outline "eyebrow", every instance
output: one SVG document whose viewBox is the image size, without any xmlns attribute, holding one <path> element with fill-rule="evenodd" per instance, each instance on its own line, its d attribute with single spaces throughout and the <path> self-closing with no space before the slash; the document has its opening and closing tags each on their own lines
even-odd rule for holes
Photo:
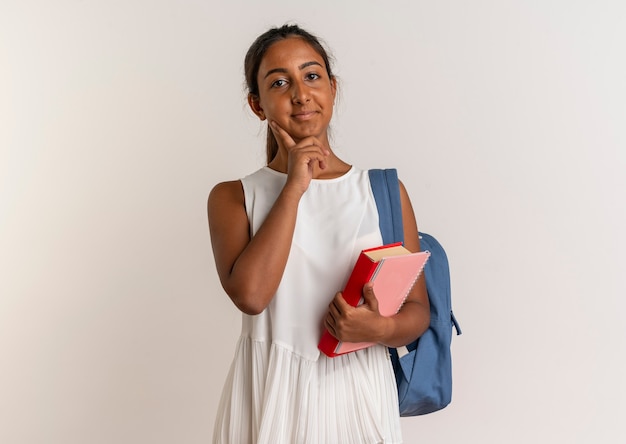
<svg viewBox="0 0 626 444">
<path fill-rule="evenodd" d="M 316 65 L 322 67 L 322 66 L 319 62 L 315 61 L 310 61 L 304 63 L 298 67 L 300 71 L 310 66 Z M 269 70 L 264 77 L 265 78 L 274 73 L 287 73 L 287 69 L 283 68 L 276 68 Z"/>
</svg>

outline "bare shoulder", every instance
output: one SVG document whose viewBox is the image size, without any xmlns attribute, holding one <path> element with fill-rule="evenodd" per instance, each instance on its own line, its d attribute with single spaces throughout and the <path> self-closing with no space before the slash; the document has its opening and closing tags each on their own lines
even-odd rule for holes
<svg viewBox="0 0 626 444">
<path fill-rule="evenodd" d="M 401 180 L 398 180 L 399 184 L 401 200 L 403 211 L 407 211 L 408 209 L 413 214 L 413 210 L 410 198 L 408 192 L 406 188 Z"/>
<path fill-rule="evenodd" d="M 399 181 L 401 205 L 402 207 L 402 215 L 404 231 L 405 244 L 408 249 L 412 251 L 419 251 L 419 241 L 417 224 L 413 207 L 407 191 L 403 183 Z"/>
<path fill-rule="evenodd" d="M 241 181 L 236 180 L 232 181 L 222 182 L 214 186 L 208 196 L 207 209 L 208 217 L 210 225 L 221 226 L 225 224 L 233 223 L 237 220 L 247 220 L 245 209 L 245 202 L 244 193 Z"/>
<path fill-rule="evenodd" d="M 399 187 L 402 195 L 403 194 L 408 195 L 406 188 L 403 183 L 400 179 L 398 179 L 399 185 Z"/>
<path fill-rule="evenodd" d="M 235 180 L 233 181 L 228 181 L 219 183 L 215 185 L 209 194 L 208 199 L 208 207 L 209 209 L 226 205 L 239 204 L 243 205 L 244 201 L 244 194 L 241 181 L 239 180 Z"/>
</svg>

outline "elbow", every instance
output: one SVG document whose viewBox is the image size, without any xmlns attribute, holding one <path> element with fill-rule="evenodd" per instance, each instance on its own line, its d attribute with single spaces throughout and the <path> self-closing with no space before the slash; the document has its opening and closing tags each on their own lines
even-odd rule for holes
<svg viewBox="0 0 626 444">
<path fill-rule="evenodd" d="M 238 300 L 231 298 L 238 309 L 243 313 L 252 316 L 258 315 L 264 311 L 266 307 L 260 304 L 256 304 L 252 301 Z"/>
<path fill-rule="evenodd" d="M 411 303 L 411 305 L 407 304 L 407 308 L 406 313 L 408 316 L 402 320 L 403 327 L 400 327 L 399 335 L 394 338 L 389 346 L 393 347 L 404 346 L 413 342 L 418 339 L 428 330 L 430 323 L 430 309 L 419 303 Z"/>
<path fill-rule="evenodd" d="M 431 316 L 430 311 L 429 309 L 425 309 L 423 314 L 422 317 L 420 327 L 418 333 L 418 337 L 421 337 L 428 329 L 430 325 L 430 320 Z"/>
<path fill-rule="evenodd" d="M 414 339 L 411 341 L 416 340 L 424 334 L 428 329 L 430 325 L 430 310 L 427 308 L 423 309 L 420 317 L 419 322 L 416 322 L 416 330 L 413 335 L 414 335 Z"/>
<path fill-rule="evenodd" d="M 271 301 L 271 297 L 264 297 L 262 293 L 257 290 L 243 288 L 243 289 L 232 289 L 225 288 L 227 293 L 237 308 L 243 313 L 253 316 L 260 314 L 265 310 Z"/>
</svg>

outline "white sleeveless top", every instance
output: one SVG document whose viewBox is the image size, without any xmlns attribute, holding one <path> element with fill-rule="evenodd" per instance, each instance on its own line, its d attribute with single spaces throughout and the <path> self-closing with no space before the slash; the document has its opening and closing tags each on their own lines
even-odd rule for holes
<svg viewBox="0 0 626 444">
<path fill-rule="evenodd" d="M 342 289 L 361 250 L 382 244 L 382 239 L 378 225 L 378 215 L 367 172 L 352 167 L 345 175 L 334 179 L 313 180 L 299 203 L 297 220 L 288 261 L 278 290 L 267 308 L 257 316 L 242 315 L 242 331 L 220 404 L 214 432 L 214 444 L 269 443 L 318 443 L 322 444 L 375 443 L 402 443 L 395 381 L 386 347 L 380 345 L 334 358 L 328 358 L 319 352 L 317 345 L 323 331 L 323 319 L 336 292 Z M 287 175 L 265 167 L 242 179 L 246 208 L 252 236 L 258 231 L 285 183 Z"/>
</svg>

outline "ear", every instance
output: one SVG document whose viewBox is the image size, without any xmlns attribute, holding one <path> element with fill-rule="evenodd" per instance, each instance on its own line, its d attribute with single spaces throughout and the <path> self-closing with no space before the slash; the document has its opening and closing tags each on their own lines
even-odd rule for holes
<svg viewBox="0 0 626 444">
<path fill-rule="evenodd" d="M 330 80 L 331 84 L 331 88 L 333 97 L 333 101 L 334 101 L 336 97 L 337 87 L 337 79 L 334 75 Z"/>
<path fill-rule="evenodd" d="M 260 99 L 257 95 L 253 94 L 249 93 L 251 94 L 248 94 L 248 103 L 251 109 L 256 116 L 262 121 L 266 120 L 266 117 L 262 107 L 261 107 L 260 103 Z"/>
</svg>

